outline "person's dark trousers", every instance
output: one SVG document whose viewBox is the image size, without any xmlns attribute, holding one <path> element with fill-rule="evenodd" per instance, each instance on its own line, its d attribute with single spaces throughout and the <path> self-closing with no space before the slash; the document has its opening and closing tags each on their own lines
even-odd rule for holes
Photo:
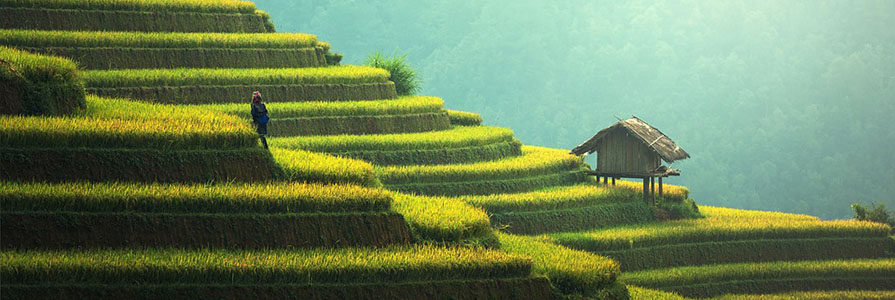
<svg viewBox="0 0 895 300">
<path fill-rule="evenodd" d="M 265 149 L 268 149 L 268 145 L 266 140 L 267 128 L 267 123 L 257 123 L 257 131 L 260 136 L 261 142 Z"/>
</svg>

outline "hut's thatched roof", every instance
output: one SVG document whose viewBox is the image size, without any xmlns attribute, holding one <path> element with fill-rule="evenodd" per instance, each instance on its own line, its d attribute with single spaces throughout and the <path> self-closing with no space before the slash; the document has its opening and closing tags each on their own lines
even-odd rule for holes
<svg viewBox="0 0 895 300">
<path fill-rule="evenodd" d="M 571 150 L 571 154 L 580 155 L 586 153 L 591 153 L 595 151 L 599 140 L 614 130 L 619 129 L 626 130 L 643 142 L 660 156 L 664 160 L 669 163 L 673 162 L 677 160 L 682 160 L 690 157 L 688 153 L 675 144 L 672 140 L 663 133 L 635 116 L 630 119 L 618 122 L 613 125 L 598 132 L 593 137 Z"/>
</svg>

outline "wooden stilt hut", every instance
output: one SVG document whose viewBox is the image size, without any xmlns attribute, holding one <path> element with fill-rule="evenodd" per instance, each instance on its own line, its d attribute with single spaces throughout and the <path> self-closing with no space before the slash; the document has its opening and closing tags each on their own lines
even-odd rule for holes
<svg viewBox="0 0 895 300">
<path fill-rule="evenodd" d="M 578 155 L 597 152 L 597 164 L 595 170 L 588 171 L 588 175 L 597 176 L 598 182 L 602 178 L 603 182 L 608 184 L 610 177 L 614 186 L 616 178 L 639 178 L 643 180 L 643 196 L 645 202 L 654 203 L 656 184 L 655 179 L 658 178 L 658 195 L 662 197 L 663 183 L 664 177 L 681 175 L 679 171 L 662 165 L 660 159 L 670 163 L 690 157 L 688 153 L 675 144 L 672 140 L 663 133 L 635 116 L 630 119 L 617 122 L 613 125 L 598 132 L 593 137 L 571 150 L 572 154 Z"/>
</svg>

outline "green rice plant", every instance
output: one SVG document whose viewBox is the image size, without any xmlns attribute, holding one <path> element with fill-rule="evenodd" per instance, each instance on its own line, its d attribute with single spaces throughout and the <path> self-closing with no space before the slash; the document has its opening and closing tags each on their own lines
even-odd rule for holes
<svg viewBox="0 0 895 300">
<path fill-rule="evenodd" d="M 167 248 L 194 249 L 198 248 L 249 249 L 309 248 L 379 247 L 409 243 L 412 238 L 408 227 L 402 216 L 393 212 L 311 212 L 289 213 L 215 213 L 193 212 L 157 213 L 131 212 L 47 212 L 43 211 L 11 212 L 4 211 L 0 216 L 4 220 L 0 224 L 3 234 L 2 249 L 54 249 Z"/>
<path fill-rule="evenodd" d="M 347 101 L 343 102 L 323 101 L 293 102 L 271 102 L 266 104 L 272 118 L 291 118 L 339 116 L 373 116 L 407 114 L 415 114 L 439 112 L 443 106 L 443 100 L 437 97 L 417 96 L 403 96 L 396 99 L 375 100 L 367 101 Z M 199 106 L 206 109 L 238 115 L 246 118 L 250 117 L 249 105 L 245 103 L 227 103 L 225 104 L 208 104 Z"/>
<path fill-rule="evenodd" d="M 153 11 L 101 10 L 84 8 L 74 9 L 60 9 L 40 7 L 0 6 L 0 28 L 8 28 L 46 30 L 77 30 L 121 31 L 192 32 L 212 32 L 257 33 L 270 32 L 271 27 L 262 15 L 251 13 L 209 13 L 186 11 L 173 11 L 157 10 Z M 60 0 L 59 3 L 80 3 L 81 1 Z"/>
<path fill-rule="evenodd" d="M 630 299 L 633 300 L 690 300 L 690 298 L 686 298 L 675 293 L 658 290 L 650 289 L 632 285 L 628 285 L 627 288 L 630 294 Z"/>
<path fill-rule="evenodd" d="M 124 48 L 221 48 L 280 49 L 311 48 L 316 47 L 318 43 L 316 35 L 300 33 L 200 33 L 154 32 L 76 31 L 54 31 L 10 29 L 0 29 L 0 44 L 12 47 L 23 47 L 44 48 L 48 47 L 79 48 L 111 47 Z"/>
<path fill-rule="evenodd" d="M 479 126 L 483 121 L 482 117 L 476 113 L 454 110 L 446 109 L 452 125 L 461 126 Z"/>
<path fill-rule="evenodd" d="M 526 177 L 506 179 L 450 182 L 427 182 L 421 183 L 387 184 L 385 185 L 387 189 L 409 193 L 436 196 L 448 196 L 481 195 L 524 192 L 554 186 L 560 186 L 581 183 L 584 179 L 582 175 L 577 172 L 561 171 L 556 173 Z"/>
<path fill-rule="evenodd" d="M 250 102 L 247 98 L 255 91 L 261 91 L 268 102 L 323 101 L 351 101 L 396 98 L 394 84 L 390 82 L 378 83 L 340 84 L 318 84 L 314 83 L 302 84 L 295 84 L 289 83 L 269 85 L 244 84 L 232 85 L 166 86 L 131 87 L 87 88 L 86 92 L 100 96 L 114 98 L 127 98 L 159 103 L 178 104 L 235 103 L 245 103 Z"/>
<path fill-rule="evenodd" d="M 626 272 L 621 280 L 625 283 L 651 288 L 657 288 L 680 287 L 694 285 L 702 285 L 708 283 L 723 283 L 746 280 L 755 281 L 812 278 L 887 278 L 891 281 L 895 281 L 895 259 L 888 258 L 884 259 L 870 259 L 815 261 L 753 263 L 728 264 L 684 267 L 631 272 Z M 701 297 L 714 296 L 702 294 Z M 720 292 L 716 290 L 711 292 Z"/>
<path fill-rule="evenodd" d="M 550 187 L 545 189 L 522 193 L 463 196 L 457 198 L 478 207 L 482 207 L 491 214 L 510 213 L 578 208 L 598 205 L 637 201 L 637 194 L 628 190 L 614 189 L 604 186 L 599 186 L 591 184 L 576 184 L 578 185 Z"/>
<path fill-rule="evenodd" d="M 449 280 L 526 277 L 530 274 L 531 260 L 519 255 L 479 248 L 455 247 L 441 247 L 430 245 L 414 245 L 378 249 L 372 248 L 318 249 L 302 250 L 292 249 L 252 251 L 211 249 L 181 250 L 177 249 L 33 251 L 0 251 L 0 274 L 4 279 L 4 285 L 71 284 L 137 285 L 156 284 L 209 284 L 246 285 L 253 284 L 276 285 L 303 285 L 329 283 L 383 283 Z"/>
<path fill-rule="evenodd" d="M 216 185 L 200 184 L 169 184 L 103 183 L 61 183 L 57 184 L 0 182 L 0 204 L 4 211 L 49 212 L 61 211 L 76 212 L 132 212 L 155 213 L 292 213 L 317 212 L 388 211 L 391 207 L 391 195 L 383 190 L 344 184 L 332 185 L 310 184 L 287 182 L 253 183 L 228 183 Z"/>
<path fill-rule="evenodd" d="M 214 13 L 254 13 L 256 8 L 254 3 L 250 1 L 234 0 L 178 0 L 174 1 L 168 0 L 79 0 L 75 1 L 69 0 L 0 0 L 0 7 L 50 8 L 57 9 L 113 10 L 134 11 L 176 11 L 191 12 Z"/>
<path fill-rule="evenodd" d="M 452 148 L 428 149 L 411 149 L 378 151 L 380 150 L 365 150 L 333 153 L 341 156 L 364 160 L 377 165 L 434 165 L 454 163 L 469 163 L 495 160 L 522 155 L 521 146 L 521 142 L 515 138 L 508 141 L 502 141 L 482 145 Z"/>
<path fill-rule="evenodd" d="M 3 93 L 0 108 L 0 114 L 51 115 L 61 115 L 74 113 L 81 110 L 85 107 L 84 85 L 79 75 L 76 64 L 67 59 L 36 54 L 0 46 L 0 78 L 3 82 Z"/>
<path fill-rule="evenodd" d="M 313 68 L 326 66 L 322 52 L 317 48 L 268 49 L 238 48 L 125 48 L 117 47 L 95 48 L 71 48 L 49 47 L 44 48 L 26 47 L 18 47 L 22 49 L 38 53 L 69 58 L 76 61 L 81 68 L 92 70 L 132 69 L 210 68 Z"/>
<path fill-rule="evenodd" d="M 815 218 L 805 216 L 709 207 L 704 206 L 700 209 L 708 217 L 700 219 L 692 219 L 624 226 L 595 231 L 568 233 L 559 233 L 551 235 L 555 242 L 574 248 L 598 252 L 673 244 L 729 241 L 747 239 L 768 239 L 846 237 L 881 237 L 886 235 L 888 229 L 885 225 L 851 220 L 820 221 Z"/>
<path fill-rule="evenodd" d="M 60 117 L 6 116 L 0 117 L 0 141 L 5 147 L 20 148 L 49 148 L 66 147 L 152 149 L 230 149 L 257 146 L 257 137 L 246 123 L 231 115 L 213 113 L 209 111 L 197 108 L 136 102 L 120 99 L 107 99 L 91 96 L 87 100 L 89 109 L 76 115 Z"/>
<path fill-rule="evenodd" d="M 271 17 L 269 13 L 265 11 L 261 10 L 255 10 L 254 12 L 262 21 L 264 25 L 266 32 L 271 33 L 277 32 L 276 31 L 275 26 L 271 20 Z"/>
<path fill-rule="evenodd" d="M 522 146 L 523 155 L 496 161 L 483 162 L 467 164 L 426 165 L 408 166 L 392 166 L 378 167 L 376 171 L 378 176 L 385 184 L 431 183 L 492 180 L 511 179 L 536 176 L 575 170 L 581 167 L 583 163 L 582 159 L 563 150 L 529 146 Z"/>
<path fill-rule="evenodd" d="M 584 230 L 591 230 L 613 226 L 649 222 L 655 219 L 652 208 L 641 201 L 632 201 L 596 205 L 574 208 L 550 210 L 495 213 L 490 215 L 493 226 L 500 228 L 510 233 L 519 234 L 541 234 L 555 232 L 568 232 Z"/>
<path fill-rule="evenodd" d="M 219 182 L 250 182 L 269 181 L 273 179 L 273 175 L 281 172 L 272 162 L 270 152 L 260 147 L 220 150 L 189 150 L 102 148 L 4 148 L 0 153 L 0 180 L 24 182 L 28 181 L 51 182 L 86 181 L 97 182 L 118 181 L 137 182 L 163 182 L 167 183 L 180 182 L 198 183 Z"/>
<path fill-rule="evenodd" d="M 454 243 L 483 238 L 492 234 L 488 217 L 484 211 L 457 200 L 447 198 L 419 196 L 397 193 L 393 193 L 393 206 L 395 211 L 403 215 L 409 224 L 415 237 L 422 240 L 444 243 Z"/>
<path fill-rule="evenodd" d="M 564 294 L 580 294 L 586 296 L 596 296 L 600 291 L 616 281 L 621 272 L 619 264 L 608 258 L 583 251 L 575 250 L 553 244 L 535 237 L 520 236 L 502 233 L 498 233 L 501 249 L 513 254 L 526 255 L 531 257 L 533 261 L 533 271 L 537 274 L 546 276 L 555 289 Z"/>
<path fill-rule="evenodd" d="M 622 250 L 598 252 L 602 255 L 608 256 L 621 263 L 625 272 L 649 269 L 728 263 L 817 260 L 874 258 L 885 257 L 887 252 L 895 248 L 895 241 L 887 237 L 865 237 L 855 238 L 845 237 L 843 238 L 827 238 L 759 239 L 663 245 Z"/>
<path fill-rule="evenodd" d="M 385 69 L 390 73 L 389 80 L 394 82 L 398 95 L 415 95 L 421 88 L 422 82 L 418 77 L 416 71 L 407 62 L 407 55 L 399 55 L 395 53 L 390 58 L 379 52 L 375 52 L 367 57 L 363 64 L 371 67 Z"/>
<path fill-rule="evenodd" d="M 372 165 L 363 161 L 300 150 L 294 150 L 271 147 L 270 151 L 274 161 L 281 170 L 282 175 L 278 176 L 283 180 L 302 182 L 317 182 L 351 184 L 373 187 L 380 187 L 382 183 L 375 177 Z"/>
<path fill-rule="evenodd" d="M 269 126 L 269 136 L 278 137 L 320 135 L 352 135 L 427 132 L 451 129 L 450 121 L 443 112 L 433 113 L 391 115 L 369 116 L 348 116 L 326 117 L 294 118 L 285 119 L 279 118 L 271 119 Z"/>
<path fill-rule="evenodd" d="M 156 86 L 195 86 L 208 85 L 215 86 L 238 85 L 290 85 L 313 84 L 353 84 L 380 83 L 388 81 L 388 71 L 369 67 L 344 65 L 324 68 L 270 69 L 151 69 L 129 70 L 87 71 L 82 72 L 86 85 L 91 88 L 151 87 Z"/>
<path fill-rule="evenodd" d="M 715 300 L 800 300 L 804 299 L 821 300 L 878 300 L 895 299 L 895 291 L 889 290 L 880 291 L 870 290 L 841 290 L 839 291 L 811 291 L 793 292 L 773 294 L 751 295 L 744 294 L 724 295 L 717 297 L 711 299 Z"/>
<path fill-rule="evenodd" d="M 481 146 L 502 142 L 508 142 L 513 140 L 513 133 L 510 129 L 493 127 L 462 127 L 455 127 L 450 130 L 420 133 L 369 135 L 346 135 L 274 138 L 270 139 L 271 145 L 292 149 L 301 149 L 318 152 L 339 153 L 357 151 L 385 151 L 408 150 L 425 150 Z"/>
<path fill-rule="evenodd" d="M 689 190 L 687 187 L 675 185 L 667 184 L 663 184 L 663 195 L 665 199 L 680 202 L 689 198 Z M 638 182 L 623 180 L 616 180 L 616 184 L 615 187 L 629 189 L 637 192 L 643 194 L 643 186 L 642 182 Z M 656 183 L 656 189 L 658 189 L 658 183 Z M 655 193 L 658 195 L 658 192 Z"/>
</svg>

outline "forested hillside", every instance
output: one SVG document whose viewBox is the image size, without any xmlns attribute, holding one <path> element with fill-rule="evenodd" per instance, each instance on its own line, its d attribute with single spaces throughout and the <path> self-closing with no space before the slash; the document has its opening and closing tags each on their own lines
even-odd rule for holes
<svg viewBox="0 0 895 300">
<path fill-rule="evenodd" d="M 848 217 L 851 202 L 881 202 L 895 207 L 891 151 L 895 146 L 895 134 L 887 122 L 895 113 L 895 21 L 894 1 L 628 1 L 456 0 L 435 2 L 403 0 L 386 1 L 257 0 L 259 9 L 279 12 L 271 17 L 280 32 L 313 32 L 337 46 L 351 64 L 358 63 L 373 50 L 406 52 L 425 80 L 422 94 L 443 96 L 449 108 L 480 112 L 488 124 L 513 128 L 523 143 L 569 149 L 620 118 L 636 115 L 662 129 L 694 157 L 673 167 L 683 168 L 683 176 L 674 183 L 686 184 L 703 204 L 804 213 L 830 218 Z"/>
</svg>

